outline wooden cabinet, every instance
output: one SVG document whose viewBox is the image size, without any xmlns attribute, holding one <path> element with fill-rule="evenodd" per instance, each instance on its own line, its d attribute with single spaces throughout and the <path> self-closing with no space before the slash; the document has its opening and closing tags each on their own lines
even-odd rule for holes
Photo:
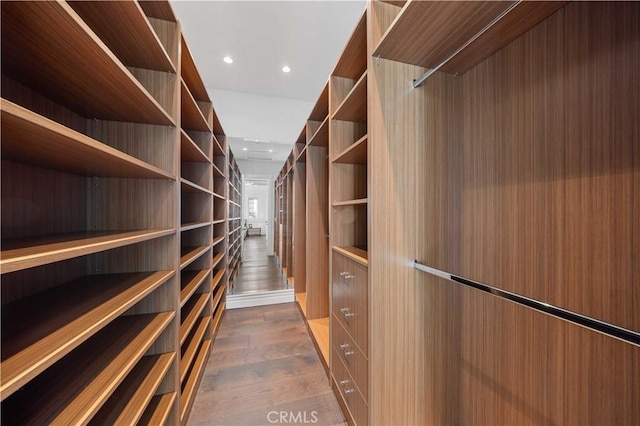
<svg viewBox="0 0 640 426">
<path fill-rule="evenodd" d="M 2 2 L 2 186 L 1 190 L 2 356 L 0 366 L 3 422 L 12 423 L 185 423 L 215 333 L 224 308 L 225 269 L 215 269 L 212 217 L 219 213 L 214 205 L 213 134 L 224 135 L 168 2 L 65 2 Z"/>
<path fill-rule="evenodd" d="M 228 235 L 223 237 L 228 239 L 228 245 L 227 266 L 229 278 L 229 290 L 232 291 L 240 263 L 242 254 L 243 235 L 242 214 L 241 206 L 242 204 L 242 181 L 240 169 L 230 148 L 228 150 L 228 163 L 225 167 L 228 171 L 229 186 L 228 191 L 229 196 L 228 201 Z M 225 201 L 224 197 L 218 197 L 218 202 L 222 203 Z"/>
</svg>

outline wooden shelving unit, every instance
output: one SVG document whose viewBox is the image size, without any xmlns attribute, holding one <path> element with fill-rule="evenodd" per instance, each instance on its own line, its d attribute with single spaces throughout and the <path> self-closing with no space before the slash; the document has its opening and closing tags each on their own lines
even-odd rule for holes
<svg viewBox="0 0 640 426">
<path fill-rule="evenodd" d="M 212 340 L 225 308 L 226 271 L 221 259 L 226 251 L 226 238 L 214 240 L 213 235 L 226 236 L 226 192 L 214 192 L 222 181 L 225 188 L 226 138 L 168 2 L 64 2 L 2 2 L 2 98 L 1 103 L 2 207 L 0 269 L 2 276 L 2 358 L 0 363 L 2 415 L 6 423 L 185 424 Z"/>
<path fill-rule="evenodd" d="M 228 291 L 232 291 L 234 286 L 235 279 L 241 259 L 242 253 L 243 235 L 244 231 L 242 225 L 242 178 L 240 169 L 230 148 L 228 150 L 228 163 L 225 168 L 228 174 L 228 227 L 227 240 L 228 238 L 227 266 L 229 278 L 228 285 Z"/>
</svg>

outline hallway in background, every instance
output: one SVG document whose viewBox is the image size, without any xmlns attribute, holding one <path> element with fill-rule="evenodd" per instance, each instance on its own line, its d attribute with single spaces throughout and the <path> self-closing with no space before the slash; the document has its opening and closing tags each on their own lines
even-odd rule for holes
<svg viewBox="0 0 640 426">
<path fill-rule="evenodd" d="M 242 261 L 238 272 L 233 291 L 233 295 L 251 294 L 268 291 L 283 290 L 287 288 L 287 284 L 284 278 L 276 258 L 267 255 L 266 236 L 252 236 L 245 238 L 244 243 Z"/>
</svg>

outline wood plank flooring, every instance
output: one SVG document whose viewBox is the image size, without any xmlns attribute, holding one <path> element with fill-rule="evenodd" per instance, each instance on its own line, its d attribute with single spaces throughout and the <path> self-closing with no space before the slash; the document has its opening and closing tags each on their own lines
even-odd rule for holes
<svg viewBox="0 0 640 426">
<path fill-rule="evenodd" d="M 283 304 L 231 310 L 226 312 L 214 344 L 188 423 L 190 425 L 257 425 L 280 424 L 303 424 L 306 416 L 307 424 L 330 425 L 345 425 L 345 420 L 336 399 L 329 386 L 329 382 L 295 303 Z M 286 422 L 280 420 L 281 411 L 285 416 Z"/>
<path fill-rule="evenodd" d="M 267 256 L 266 236 L 255 236 L 253 237 L 248 237 L 243 241 L 244 247 L 242 261 L 237 274 L 232 294 L 248 294 L 274 290 L 279 290 L 288 288 L 275 256 Z"/>
</svg>

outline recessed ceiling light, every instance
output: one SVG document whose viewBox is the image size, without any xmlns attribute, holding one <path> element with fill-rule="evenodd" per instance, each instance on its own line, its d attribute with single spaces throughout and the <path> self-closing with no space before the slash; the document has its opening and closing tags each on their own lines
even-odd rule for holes
<svg viewBox="0 0 640 426">
<path fill-rule="evenodd" d="M 288 66 L 286 65 L 282 67 L 282 71 L 285 73 L 289 73 L 291 70 L 292 69 Z"/>
<path fill-rule="evenodd" d="M 228 64 L 232 64 L 233 63 L 233 59 L 229 56 L 225 56 L 223 59 L 224 62 Z"/>
<path fill-rule="evenodd" d="M 269 152 L 273 152 L 273 149 L 269 149 Z"/>
<path fill-rule="evenodd" d="M 247 151 L 249 149 L 245 147 L 244 149 L 243 147 L 243 151 Z"/>
</svg>

